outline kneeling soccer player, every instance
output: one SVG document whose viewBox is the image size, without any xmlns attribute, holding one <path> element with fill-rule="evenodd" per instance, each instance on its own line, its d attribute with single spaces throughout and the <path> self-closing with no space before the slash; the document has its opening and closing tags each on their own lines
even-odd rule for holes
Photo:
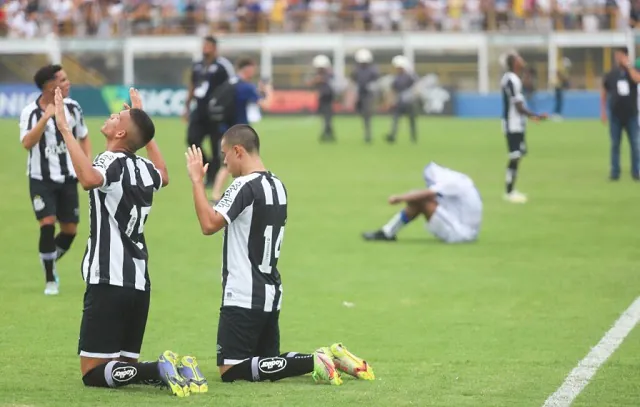
<svg viewBox="0 0 640 407">
<path fill-rule="evenodd" d="M 375 240 L 394 241 L 399 230 L 422 213 L 427 219 L 426 228 L 441 241 L 448 243 L 457 243 L 473 241 L 477 239 L 481 224 L 483 207 L 480 195 L 471 178 L 464 174 L 441 166 L 432 162 L 424 168 L 424 176 L 427 188 L 423 190 L 414 191 L 401 195 L 392 195 L 389 199 L 389 204 L 396 204 L 404 202 L 408 205 L 379 230 L 362 234 L 365 240 Z"/>
<path fill-rule="evenodd" d="M 152 207 L 155 193 L 169 183 L 167 167 L 154 137 L 156 128 L 150 117 L 142 109 L 142 102 L 138 92 L 132 88 L 130 94 L 133 109 L 128 106 L 118 114 L 112 114 L 100 130 L 106 138 L 106 151 L 100 154 L 92 163 L 81 148 L 73 134 L 66 119 L 62 91 L 58 87 L 55 91 L 55 118 L 58 130 L 64 139 L 80 184 L 88 191 L 91 210 L 90 231 L 85 256 L 82 262 L 82 271 L 86 286 L 78 349 L 83 383 L 87 386 L 115 388 L 132 384 L 155 384 L 169 388 L 172 393 L 180 397 L 188 396 L 192 392 L 207 392 L 207 384 L 194 358 L 186 356 L 180 359 L 172 351 L 166 351 L 154 362 L 138 362 L 149 312 L 151 287 L 148 266 L 148 252 L 144 235 L 144 226 Z M 146 148 L 148 159 L 136 155 L 141 148 Z"/>
<path fill-rule="evenodd" d="M 224 229 L 222 277 L 223 295 L 218 327 L 217 360 L 222 382 L 232 382 L 237 380 L 256 381 L 272 381 L 311 373 L 314 381 L 338 385 L 342 384 L 340 371 L 360 379 L 373 380 L 374 375 L 370 365 L 353 355 L 341 344 L 320 348 L 311 354 L 281 353 L 279 319 L 282 300 L 282 284 L 278 262 L 281 252 L 285 226 L 287 222 L 288 196 L 283 182 L 265 167 L 260 157 L 260 140 L 255 130 L 248 125 L 239 124 L 230 128 L 223 136 L 221 145 L 225 164 L 235 180 L 214 208 L 209 206 L 203 181 L 206 171 L 201 150 L 194 146 L 186 153 L 188 171 L 193 184 L 193 195 L 196 212 L 203 234 L 210 235 Z"/>
</svg>

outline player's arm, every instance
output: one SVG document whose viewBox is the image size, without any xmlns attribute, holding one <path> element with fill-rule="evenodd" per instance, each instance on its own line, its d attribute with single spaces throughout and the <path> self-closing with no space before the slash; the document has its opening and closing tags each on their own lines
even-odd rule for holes
<svg viewBox="0 0 640 407">
<path fill-rule="evenodd" d="M 258 89 L 253 88 L 252 90 L 251 101 L 258 104 L 262 109 L 268 109 L 272 102 L 273 96 L 273 88 L 271 84 L 267 83 L 261 82 Z"/>
<path fill-rule="evenodd" d="M 607 120 L 607 92 L 606 85 L 602 87 L 600 95 L 600 108 L 601 120 L 604 122 L 608 121 Z"/>
<path fill-rule="evenodd" d="M 74 116 L 76 124 L 74 128 L 74 134 L 86 156 L 90 158 L 92 156 L 90 139 L 88 138 L 89 133 L 88 128 L 86 125 L 81 107 L 76 103 L 72 102 L 74 107 L 70 110 Z"/>
<path fill-rule="evenodd" d="M 188 120 L 190 112 L 190 107 L 194 97 L 195 81 L 195 71 L 192 69 L 187 95 L 185 101 L 185 105 L 184 109 L 183 118 L 184 120 Z"/>
<path fill-rule="evenodd" d="M 52 104 L 47 106 L 47 107 L 41 118 L 29 130 L 30 122 L 29 124 L 30 112 L 23 112 L 20 122 L 20 129 L 21 143 L 25 149 L 29 150 L 39 142 L 45 130 L 47 122 L 55 113 L 55 108 Z"/>
<path fill-rule="evenodd" d="M 166 187 L 169 183 L 169 176 L 166 163 L 163 157 L 158 145 L 155 140 L 151 140 L 146 146 L 147 155 L 148 159 L 152 162 L 160 174 L 162 181 L 161 183 L 162 187 Z"/>
<path fill-rule="evenodd" d="M 94 168 L 91 161 L 74 136 L 69 128 L 65 112 L 64 103 L 60 89 L 58 87 L 55 92 L 55 114 L 57 126 L 63 137 L 79 182 L 85 190 L 89 190 L 103 186 L 105 178 L 101 172 Z"/>
<path fill-rule="evenodd" d="M 535 120 L 539 120 L 544 119 L 547 117 L 545 114 L 538 114 L 533 112 L 526 108 L 524 101 L 525 99 L 522 93 L 521 86 L 516 84 L 515 85 L 513 81 L 509 81 L 507 88 L 509 95 L 515 102 L 516 109 L 519 113 Z"/>
<path fill-rule="evenodd" d="M 422 190 L 412 191 L 404 194 L 398 195 L 394 195 L 389 198 L 389 202 L 392 204 L 403 202 L 411 203 L 412 202 L 418 202 L 432 199 L 436 199 L 437 193 L 430 189 L 424 189 Z"/>
<path fill-rule="evenodd" d="M 166 163 L 155 140 L 152 140 L 146 145 L 147 157 L 153 164 L 160 174 L 161 178 L 161 186 L 164 187 L 169 184 L 169 176 Z M 131 107 L 142 110 L 143 110 L 143 103 L 138 90 L 132 87 L 129 90 L 129 94 L 131 102 Z M 125 103 L 123 108 L 128 109 L 131 108 Z"/>
<path fill-rule="evenodd" d="M 208 163 L 203 165 L 203 161 L 201 149 L 191 146 L 185 154 L 187 161 L 187 167 L 192 184 L 192 192 L 196 214 L 203 234 L 206 235 L 211 235 L 219 231 L 225 227 L 226 221 L 224 217 L 218 212 L 213 209 L 209 204 L 204 184 L 204 178 L 208 167 Z"/>
</svg>

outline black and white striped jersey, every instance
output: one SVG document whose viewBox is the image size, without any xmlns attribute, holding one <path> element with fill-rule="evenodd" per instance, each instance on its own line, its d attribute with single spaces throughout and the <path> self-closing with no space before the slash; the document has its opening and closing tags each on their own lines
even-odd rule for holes
<svg viewBox="0 0 640 407">
<path fill-rule="evenodd" d="M 255 172 L 248 175 L 237 178 L 227 190 L 214 209 L 226 219 L 227 223 L 224 236 L 222 273 L 223 293 L 222 306 L 233 306 L 270 312 L 281 309 L 282 289 L 280 274 L 277 267 L 287 219 L 287 194 L 283 183 L 274 175 L 269 172 Z"/>
<path fill-rule="evenodd" d="M 70 178 L 77 178 L 72 162 L 62 135 L 57 126 L 53 117 L 47 121 L 44 133 L 39 142 L 30 149 L 27 162 L 27 175 L 32 179 L 61 183 Z M 83 139 L 87 137 L 88 131 L 80 104 L 71 98 L 64 98 L 64 104 L 68 125 L 76 139 Z M 38 106 L 39 98 L 25 107 L 20 115 L 20 141 L 22 141 L 28 132 L 33 128 L 45 112 Z"/>
<path fill-rule="evenodd" d="M 526 125 L 526 116 L 519 112 L 516 105 L 520 102 L 526 104 L 525 99 L 522 93 L 522 82 L 518 75 L 509 71 L 504 74 L 501 80 L 501 88 L 503 105 L 502 114 L 503 131 L 507 134 L 512 133 L 524 133 Z"/>
<path fill-rule="evenodd" d="M 151 161 L 137 155 L 123 152 L 104 152 L 96 157 L 93 165 L 104 177 L 104 185 L 89 192 L 90 202 L 90 232 L 84 257 L 81 265 L 83 277 L 87 284 L 107 284 L 145 291 L 151 289 L 148 271 L 148 252 L 144 236 L 144 226 L 152 207 L 154 193 L 162 187 L 162 176 Z"/>
</svg>

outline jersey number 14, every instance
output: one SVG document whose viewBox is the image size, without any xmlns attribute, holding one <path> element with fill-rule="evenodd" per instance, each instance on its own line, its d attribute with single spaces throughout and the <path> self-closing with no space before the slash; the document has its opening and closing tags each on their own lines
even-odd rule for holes
<svg viewBox="0 0 640 407">
<path fill-rule="evenodd" d="M 278 234 L 274 246 L 272 237 L 273 235 L 273 225 L 267 225 L 265 229 L 264 235 L 265 241 L 262 262 L 259 267 L 260 271 L 265 274 L 271 274 L 272 268 L 275 264 L 271 264 L 276 262 L 280 255 L 280 250 L 283 238 L 284 232 L 284 227 L 281 227 Z M 271 255 L 273 250 L 273 256 Z"/>
</svg>

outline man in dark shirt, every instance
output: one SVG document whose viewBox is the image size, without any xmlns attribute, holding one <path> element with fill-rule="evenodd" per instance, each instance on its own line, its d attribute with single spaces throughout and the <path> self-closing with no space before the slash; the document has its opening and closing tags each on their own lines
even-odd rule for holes
<svg viewBox="0 0 640 407">
<path fill-rule="evenodd" d="M 631 173 L 634 180 L 640 180 L 639 144 L 638 137 L 638 84 L 640 80 L 640 72 L 633 68 L 629 60 L 628 51 L 625 47 L 616 50 L 614 54 L 616 65 L 612 70 L 605 75 L 601 95 L 601 119 L 605 124 L 609 118 L 609 129 L 611 141 L 611 158 L 610 179 L 616 181 L 620 176 L 620 144 L 623 128 L 626 132 L 629 140 L 631 154 Z"/>
<path fill-rule="evenodd" d="M 324 55 L 317 55 L 313 60 L 312 64 L 315 69 L 314 75 L 309 82 L 309 85 L 316 89 L 318 93 L 318 112 L 323 118 L 323 130 L 319 140 L 322 142 L 335 142 L 335 135 L 333 129 L 333 103 L 334 99 L 333 80 L 333 76 L 330 59 Z"/>
<path fill-rule="evenodd" d="M 200 147 L 205 138 L 209 137 L 212 147 L 212 155 L 210 160 L 204 158 L 209 164 L 206 183 L 212 185 L 220 165 L 220 147 L 221 131 L 216 124 L 210 120 L 209 103 L 214 90 L 235 75 L 232 63 L 228 59 L 218 56 L 217 47 L 217 40 L 211 36 L 204 38 L 202 53 L 204 58 L 192 66 L 191 79 L 185 105 L 184 120 L 188 121 L 187 142 L 188 146 L 195 145 Z M 191 112 L 191 104 L 193 100 L 197 101 L 195 109 Z"/>
<path fill-rule="evenodd" d="M 415 96 L 413 89 L 414 85 L 418 78 L 416 74 L 412 71 L 410 64 L 407 58 L 400 54 L 392 59 L 392 64 L 396 71 L 392 84 L 393 90 L 396 96 L 396 102 L 393 111 L 393 118 L 392 129 L 387 138 L 387 142 L 391 143 L 395 143 L 398 127 L 398 123 L 401 116 L 407 115 L 409 119 L 411 136 L 411 142 L 417 143 L 416 115 Z"/>
<path fill-rule="evenodd" d="M 365 143 L 371 143 L 371 120 L 374 110 L 375 94 L 372 88 L 379 77 L 379 73 L 377 68 L 373 63 L 373 57 L 371 53 L 368 49 L 360 49 L 355 53 L 354 58 L 357 64 L 356 67 L 352 73 L 351 78 L 357 88 L 356 105 L 356 110 L 361 116 L 364 122 L 365 136 Z"/>
</svg>

